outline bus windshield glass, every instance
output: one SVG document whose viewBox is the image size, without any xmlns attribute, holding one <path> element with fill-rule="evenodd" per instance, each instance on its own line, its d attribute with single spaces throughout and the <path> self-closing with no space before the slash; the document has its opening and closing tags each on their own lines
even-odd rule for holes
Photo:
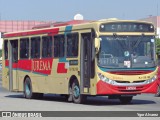
<svg viewBox="0 0 160 120">
<path fill-rule="evenodd" d="M 101 36 L 101 44 L 98 56 L 98 64 L 100 67 L 111 68 L 142 68 L 155 67 L 156 63 L 155 56 L 155 40 L 153 36 L 147 36 L 141 35 L 143 36 Z"/>
</svg>

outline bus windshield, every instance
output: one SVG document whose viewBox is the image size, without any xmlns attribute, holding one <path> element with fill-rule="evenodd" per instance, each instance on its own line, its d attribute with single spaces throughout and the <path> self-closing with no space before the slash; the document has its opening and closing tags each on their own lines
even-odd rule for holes
<svg viewBox="0 0 160 120">
<path fill-rule="evenodd" d="M 113 68 L 140 68 L 155 67 L 156 63 L 155 54 L 155 41 L 154 36 L 147 36 L 141 35 L 143 36 L 100 36 L 101 40 L 101 44 L 98 56 L 98 64 L 100 67 Z"/>
</svg>

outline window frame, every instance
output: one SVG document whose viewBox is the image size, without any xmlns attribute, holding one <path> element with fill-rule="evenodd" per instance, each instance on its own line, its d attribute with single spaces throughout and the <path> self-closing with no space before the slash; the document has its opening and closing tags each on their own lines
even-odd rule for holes
<svg viewBox="0 0 160 120">
<path fill-rule="evenodd" d="M 24 38 L 20 38 L 20 40 L 19 38 L 20 44 L 19 48 L 21 49 L 21 39 L 22 41 L 28 39 L 28 58 L 21 58 L 21 50 L 18 51 L 20 51 L 19 54 L 19 59 L 23 59 L 21 60 L 26 59 L 30 59 L 31 57 L 31 53 L 30 55 L 31 51 L 30 53 L 31 49 L 30 44 L 30 38 L 28 37 Z"/>
<path fill-rule="evenodd" d="M 4 41 L 4 56 L 5 60 L 8 60 L 9 58 L 9 54 L 8 56 L 9 52 L 9 48 L 8 50 L 9 44 L 8 45 L 9 41 L 10 40 L 6 39 Z M 6 56 L 6 47 L 7 49 L 7 59 Z M 7 44 L 5 44 L 6 41 Z M 5 46 L 6 45 L 8 46 Z"/>
<path fill-rule="evenodd" d="M 66 57 L 66 36 L 63 34 L 57 34 L 59 35 L 54 35 L 53 38 L 53 57 L 56 58 L 62 58 Z M 60 45 L 59 47 L 60 43 L 60 39 L 56 38 L 58 39 L 58 48 L 59 46 L 58 51 L 58 56 L 55 57 L 55 37 L 60 37 L 63 36 L 64 38 L 64 53 L 63 57 L 61 56 L 60 55 L 60 51 L 59 53 L 60 49 L 59 51 Z"/>
<path fill-rule="evenodd" d="M 66 34 L 66 58 L 77 58 L 79 55 L 79 33 L 77 32 L 73 32 L 75 33 L 70 33 Z M 75 56 L 68 56 L 68 35 L 77 35 L 77 55 Z"/>
<path fill-rule="evenodd" d="M 42 36 L 41 39 L 42 46 L 40 47 L 42 47 L 41 50 L 41 58 L 45 59 L 46 58 L 52 58 L 53 56 L 53 48 L 54 50 L 53 45 L 54 45 L 53 42 L 53 36 Z M 51 56 L 49 57 L 43 57 L 43 46 L 44 44 L 43 43 L 44 39 L 42 38 L 48 38 L 46 37 L 52 38 L 50 39 L 52 43 L 51 46 Z"/>
<path fill-rule="evenodd" d="M 30 58 L 33 59 L 40 59 L 41 57 L 41 50 L 42 52 L 41 47 L 41 36 L 33 36 L 35 37 L 30 37 Z M 39 38 L 39 56 L 37 57 L 32 57 L 32 48 L 33 50 L 32 45 L 32 39 L 36 39 L 34 38 Z"/>
</svg>

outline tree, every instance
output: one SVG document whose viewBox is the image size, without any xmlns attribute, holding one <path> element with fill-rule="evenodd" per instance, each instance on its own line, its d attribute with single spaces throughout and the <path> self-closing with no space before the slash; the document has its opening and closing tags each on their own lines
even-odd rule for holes
<svg viewBox="0 0 160 120">
<path fill-rule="evenodd" d="M 159 56 L 160 54 L 160 38 L 157 38 L 156 41 L 156 52 Z"/>
<path fill-rule="evenodd" d="M 0 50 L 0 59 L 2 56 L 2 50 Z"/>
</svg>

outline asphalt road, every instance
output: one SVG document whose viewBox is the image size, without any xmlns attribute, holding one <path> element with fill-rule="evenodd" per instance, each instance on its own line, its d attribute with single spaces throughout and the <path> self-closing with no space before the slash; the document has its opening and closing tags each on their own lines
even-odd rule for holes
<svg viewBox="0 0 160 120">
<path fill-rule="evenodd" d="M 138 95 L 134 97 L 132 102 L 130 103 L 132 104 L 123 105 L 118 101 L 120 100 L 111 100 L 106 98 L 108 97 L 88 97 L 87 102 L 84 104 L 77 104 L 66 102 L 65 98 L 61 96 L 57 95 L 48 94 L 44 96 L 44 98 L 40 100 L 33 99 L 29 100 L 24 98 L 22 93 L 9 92 L 3 88 L 2 87 L 2 82 L 0 79 L 0 111 L 160 111 L 160 97 L 154 97 L 154 95 L 150 94 L 148 94 Z M 59 119 L 61 118 L 56 118 Z"/>
</svg>

